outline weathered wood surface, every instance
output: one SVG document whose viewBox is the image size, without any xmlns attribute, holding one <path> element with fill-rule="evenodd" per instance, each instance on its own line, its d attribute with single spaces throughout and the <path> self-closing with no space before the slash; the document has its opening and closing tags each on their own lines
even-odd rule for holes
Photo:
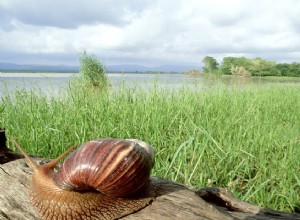
<svg viewBox="0 0 300 220">
<path fill-rule="evenodd" d="M 228 191 L 222 188 L 206 188 L 196 191 L 179 184 L 152 177 L 151 181 L 156 189 L 156 199 L 148 206 L 142 210 L 122 218 L 127 220 L 140 219 L 206 219 L 216 220 L 221 219 L 225 220 L 234 219 L 300 219 L 300 214 L 278 212 L 273 210 L 269 210 L 241 201 L 236 198 Z M 32 207 L 28 198 L 28 189 L 31 179 L 31 170 L 27 166 L 24 159 L 16 159 L 21 155 L 5 151 L 3 145 L 0 140 L 0 149 L 2 145 L 2 151 L 0 151 L 0 160 L 4 158 L 6 162 L 0 165 L 0 220 L 17 219 L 39 219 L 38 215 Z M 37 162 L 41 161 L 39 158 Z"/>
</svg>

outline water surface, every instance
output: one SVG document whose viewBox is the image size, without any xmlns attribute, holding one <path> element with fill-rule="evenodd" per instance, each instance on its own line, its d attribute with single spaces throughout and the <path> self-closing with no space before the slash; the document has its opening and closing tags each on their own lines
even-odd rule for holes
<svg viewBox="0 0 300 220">
<path fill-rule="evenodd" d="M 221 86 L 235 87 L 258 86 L 269 84 L 300 84 L 300 78 L 260 77 L 245 77 L 223 76 L 211 76 L 207 75 L 191 76 L 184 74 L 161 74 L 127 73 L 109 73 L 108 76 L 112 88 L 116 89 L 124 85 L 130 88 L 139 87 L 145 89 L 152 88 L 154 85 L 170 89 L 178 89 L 184 86 L 202 88 L 215 88 Z M 67 89 L 70 81 L 72 77 L 76 77 L 79 75 L 75 73 L 0 73 L 0 97 L 6 94 L 12 93 L 16 90 L 27 91 L 34 89 L 39 90 L 47 94 L 53 94 L 55 95 Z"/>
</svg>

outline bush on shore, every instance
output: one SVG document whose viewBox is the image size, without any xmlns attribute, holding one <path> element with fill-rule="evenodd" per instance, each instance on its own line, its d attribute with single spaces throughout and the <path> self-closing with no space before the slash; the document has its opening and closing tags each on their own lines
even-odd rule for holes
<svg viewBox="0 0 300 220">
<path fill-rule="evenodd" d="M 80 73 L 83 79 L 87 82 L 96 87 L 100 87 L 101 88 L 106 87 L 108 84 L 108 80 L 106 70 L 104 66 L 95 55 L 90 55 L 85 51 L 81 54 L 80 61 Z"/>
</svg>

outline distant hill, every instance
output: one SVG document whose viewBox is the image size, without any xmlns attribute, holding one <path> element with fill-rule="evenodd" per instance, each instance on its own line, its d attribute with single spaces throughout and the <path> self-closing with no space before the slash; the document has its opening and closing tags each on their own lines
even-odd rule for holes
<svg viewBox="0 0 300 220">
<path fill-rule="evenodd" d="M 21 71 L 28 72 L 77 72 L 79 71 L 79 67 L 77 66 L 57 65 L 22 65 L 11 63 L 0 63 L 0 71 L 8 71 L 17 72 Z"/>
<path fill-rule="evenodd" d="M 186 70 L 193 69 L 197 69 L 201 70 L 201 66 L 185 65 L 165 65 L 154 67 L 148 67 L 140 65 L 110 65 L 112 66 L 107 66 L 106 68 L 108 72 L 182 72 Z M 12 72 L 67 72 L 78 72 L 79 70 L 79 66 L 56 65 L 23 65 L 11 63 L 0 63 L 0 71 L 5 72 L 5 71 Z"/>
</svg>

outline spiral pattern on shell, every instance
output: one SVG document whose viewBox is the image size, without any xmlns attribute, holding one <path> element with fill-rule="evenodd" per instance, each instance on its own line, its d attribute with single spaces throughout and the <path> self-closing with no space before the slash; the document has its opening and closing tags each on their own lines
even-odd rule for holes
<svg viewBox="0 0 300 220">
<path fill-rule="evenodd" d="M 63 189 L 70 190 L 88 190 L 93 189 L 111 197 L 129 197 L 135 194 L 149 183 L 150 173 L 154 163 L 154 149 L 144 142 L 137 140 L 125 140 L 108 138 L 106 139 L 98 139 L 87 142 L 67 157 L 61 166 L 59 170 L 54 176 L 54 181 L 57 186 Z"/>
</svg>

